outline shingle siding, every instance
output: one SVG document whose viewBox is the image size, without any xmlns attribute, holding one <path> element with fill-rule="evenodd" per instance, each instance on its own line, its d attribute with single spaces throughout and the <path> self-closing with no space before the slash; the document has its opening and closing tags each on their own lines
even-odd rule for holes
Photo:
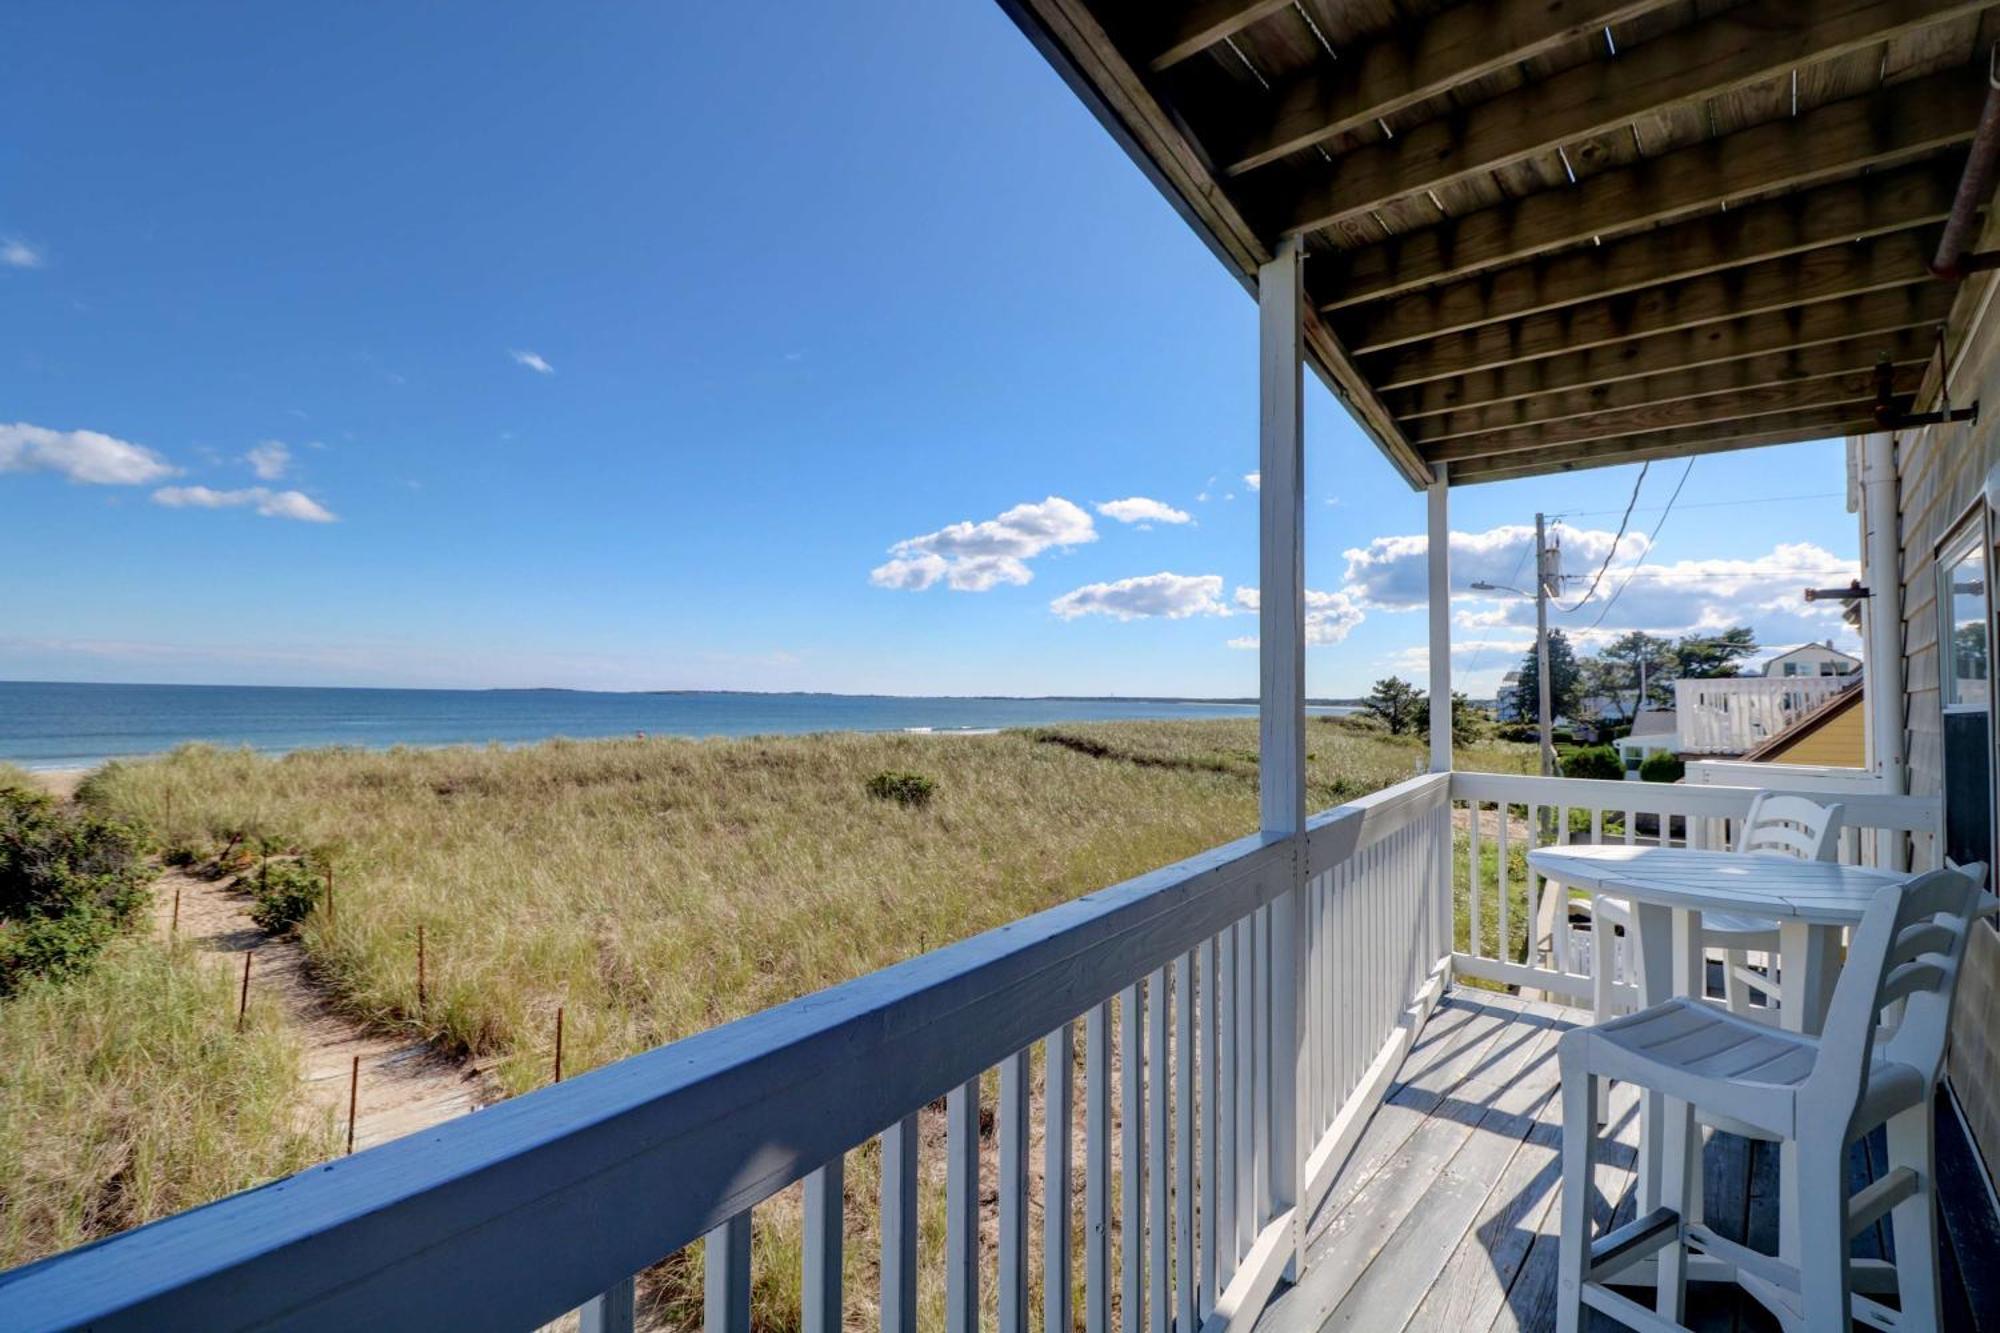
<svg viewBox="0 0 2000 1333">
<path fill-rule="evenodd" d="M 1912 792 L 1936 795 L 1943 785 L 1935 550 L 1980 498 L 1986 474 L 2000 462 L 2000 305 L 1994 304 L 1975 322 L 1972 344 L 1952 383 L 1954 401 L 1984 398 L 1980 422 L 1936 427 L 1903 436 L 1897 443 L 1907 695 L 1905 720 Z M 1976 931 L 1958 1001 L 1948 1071 L 1989 1168 L 2000 1169 L 2000 934 L 1985 926 Z"/>
</svg>

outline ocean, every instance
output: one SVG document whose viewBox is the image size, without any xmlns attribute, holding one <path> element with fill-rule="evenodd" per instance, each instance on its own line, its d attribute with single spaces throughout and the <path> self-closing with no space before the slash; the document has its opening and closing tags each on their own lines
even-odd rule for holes
<svg viewBox="0 0 2000 1333">
<path fill-rule="evenodd" d="M 694 737 L 846 731 L 975 731 L 1058 722 L 1256 716 L 1255 703 L 1158 699 L 921 697 L 713 692 L 622 693 L 558 690 L 458 690 L 0 682 L 0 759 L 31 769 L 89 767 L 112 758 L 148 756 L 192 740 L 271 753 L 334 745 L 368 748 L 494 743 L 519 744 L 557 737 L 586 738 L 646 733 Z M 1315 712 L 1346 712 L 1345 707 L 1314 708 Z"/>
</svg>

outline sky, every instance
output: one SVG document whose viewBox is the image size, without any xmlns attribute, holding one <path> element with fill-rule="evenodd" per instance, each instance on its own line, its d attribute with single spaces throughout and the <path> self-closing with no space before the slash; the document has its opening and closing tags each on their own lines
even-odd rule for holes
<svg viewBox="0 0 2000 1333">
<path fill-rule="evenodd" d="M 851 0 L 820 6 L 276 6 L 75 2 L 0 8 L 0 285 L 0 678 L 343 685 L 788 689 L 905 693 L 1250 695 L 1256 693 L 1256 337 L 1254 304 L 990 0 Z M 1460 686 L 1484 695 L 1531 644 L 1532 606 L 1471 591 L 1473 579 L 1524 586 L 1534 513 L 1556 514 L 1570 584 L 1554 622 L 1591 643 L 1630 628 L 1689 634 L 1749 622 L 1770 645 L 1852 634 L 1797 593 L 1856 573 L 1839 441 L 1655 464 L 1614 550 L 1636 466 L 1454 490 L 1454 664 Z M 1424 668 L 1423 505 L 1322 387 L 1308 380 L 1309 692 L 1340 697 Z"/>
</svg>

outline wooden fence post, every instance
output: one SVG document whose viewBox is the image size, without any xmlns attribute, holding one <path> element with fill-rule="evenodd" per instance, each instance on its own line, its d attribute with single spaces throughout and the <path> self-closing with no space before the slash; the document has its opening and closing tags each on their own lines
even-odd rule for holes
<svg viewBox="0 0 2000 1333">
<path fill-rule="evenodd" d="M 239 1011 L 236 1028 L 239 1033 L 243 1030 L 247 1011 L 247 999 L 252 963 L 255 949 L 247 950 L 245 955 L 239 1002 Z"/>
<path fill-rule="evenodd" d="M 554 1063 L 554 1082 L 558 1083 L 562 1081 L 563 1069 L 564 1008 L 559 1006 L 556 1017 Z"/>
<path fill-rule="evenodd" d="M 427 1006 L 426 957 L 425 942 L 425 929 L 423 924 L 419 923 L 417 931 L 417 982 L 419 1009 L 420 1015 Z"/>
<path fill-rule="evenodd" d="M 177 936 L 182 887 L 176 885 L 174 893 L 170 923 L 170 936 Z"/>
<path fill-rule="evenodd" d="M 358 1087 L 359 1055 L 351 1056 L 351 1067 L 349 1113 L 347 1131 L 346 1151 L 350 1156 L 354 1150 L 358 1101 Z"/>
</svg>

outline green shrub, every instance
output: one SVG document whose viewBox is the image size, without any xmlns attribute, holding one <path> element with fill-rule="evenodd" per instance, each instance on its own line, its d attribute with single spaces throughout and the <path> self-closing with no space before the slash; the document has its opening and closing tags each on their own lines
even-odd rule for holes
<svg viewBox="0 0 2000 1333">
<path fill-rule="evenodd" d="M 17 787 L 0 787 L 0 994 L 10 994 L 31 976 L 70 974 L 84 968 L 117 931 L 129 923 L 145 899 L 148 877 L 141 836 L 124 824 L 81 810 L 65 807 L 46 794 Z"/>
<path fill-rule="evenodd" d="M 1619 780 L 1623 778 L 1623 766 L 1615 750 L 1607 745 L 1578 749 L 1563 760 L 1561 767 L 1564 776 L 1573 778 Z"/>
<path fill-rule="evenodd" d="M 1641 779 L 1648 782 L 1677 783 L 1685 776 L 1685 763 L 1676 755 L 1667 751 L 1660 751 L 1646 757 L 1641 766 L 1640 773 Z"/>
<path fill-rule="evenodd" d="M 1509 722 L 1499 724 L 1495 727 L 1494 734 L 1497 739 L 1518 743 L 1535 744 L 1539 742 L 1539 730 L 1535 724 L 1523 722 Z"/>
<path fill-rule="evenodd" d="M 306 863 L 294 860 L 278 860 L 265 862 L 258 871 L 239 880 L 239 885 L 249 890 L 255 898 L 249 913 L 257 925 L 268 933 L 287 933 L 307 916 L 319 902 L 323 892 L 323 881 Z"/>
<path fill-rule="evenodd" d="M 872 776 L 865 785 L 868 794 L 879 799 L 892 800 L 909 807 L 920 807 L 929 804 L 936 791 L 936 783 L 928 777 L 913 773 L 886 771 Z"/>
</svg>

